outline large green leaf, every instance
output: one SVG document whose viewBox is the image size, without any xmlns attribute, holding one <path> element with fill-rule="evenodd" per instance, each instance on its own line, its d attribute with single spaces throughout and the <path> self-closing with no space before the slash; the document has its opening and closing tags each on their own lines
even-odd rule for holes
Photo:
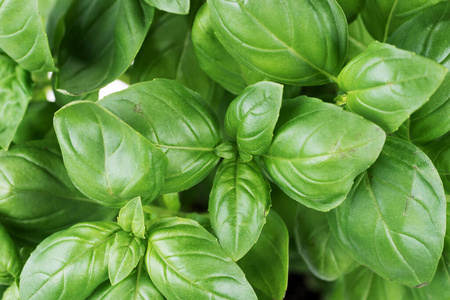
<svg viewBox="0 0 450 300">
<path fill-rule="evenodd" d="M 314 1 L 304 0 L 268 0 L 254 1 L 232 0 L 207 0 L 214 29 L 217 37 L 222 44 L 233 57 L 243 64 L 272 80 L 290 84 L 307 85 L 317 85 L 328 82 L 338 74 L 344 63 L 347 50 L 347 23 L 344 13 L 335 0 L 318 0 Z"/>
<path fill-rule="evenodd" d="M 384 42 L 399 26 L 407 21 L 423 10 L 432 5 L 446 0 L 366 0 L 362 9 L 361 12 L 362 17 L 367 28 L 371 35 L 377 40 Z"/>
<path fill-rule="evenodd" d="M 3 226 L 0 224 L 0 280 L 0 285 L 4 284 L 7 285 L 13 283 L 17 279 L 18 279 L 20 274 L 22 265 L 21 264 L 20 258 L 15 245 L 11 238 Z"/>
<path fill-rule="evenodd" d="M 248 280 L 254 289 L 257 295 L 259 300 L 268 299 L 273 299 L 280 300 L 284 298 L 287 287 L 288 275 L 289 247 L 289 240 L 288 231 L 281 217 L 272 210 L 268 215 L 266 223 L 257 242 L 243 258 L 238 261 L 238 264 L 244 272 Z"/>
<path fill-rule="evenodd" d="M 135 84 L 123 91 L 107 96 L 98 103 L 109 110 L 140 133 L 152 143 L 164 151 L 169 161 L 169 165 L 166 172 L 163 193 L 178 192 L 189 188 L 197 184 L 215 167 L 219 159 L 214 153 L 214 149 L 221 141 L 218 119 L 214 112 L 200 96 L 178 83 L 170 80 L 158 79 L 153 81 Z"/>
<path fill-rule="evenodd" d="M 435 5 L 425 10 L 401 26 L 388 40 L 388 42 L 395 45 L 400 48 L 411 51 L 423 56 L 433 59 L 448 69 L 450 69 L 450 44 L 447 37 L 450 36 L 450 2 L 446 1 Z M 412 114 L 407 125 L 408 129 L 408 133 L 407 138 L 413 142 L 419 144 L 423 144 L 437 138 L 450 131 L 450 87 L 450 74 L 449 71 L 440 87 L 431 97 L 429 101 L 418 110 Z"/>
<path fill-rule="evenodd" d="M 249 85 L 263 80 L 265 77 L 259 74 L 236 61 L 227 51 L 218 40 L 214 32 L 207 4 L 204 4 L 199 10 L 196 16 L 192 29 L 192 41 L 199 65 L 206 74 L 230 92 L 235 94 L 239 94 Z"/>
<path fill-rule="evenodd" d="M 0 148 L 8 149 L 10 144 L 13 139 L 26 110 L 32 94 L 31 81 L 27 72 L 25 71 L 10 59 L 4 55 L 0 54 Z M 1 5 L 0 7 L 0 14 L 1 12 Z"/>
<path fill-rule="evenodd" d="M 282 190 L 292 198 L 309 207 L 322 211 L 327 211 L 337 206 L 343 201 L 350 190 L 354 180 L 357 175 L 368 168 L 378 157 L 385 139 L 385 134 L 379 127 L 357 115 L 343 110 L 337 106 L 325 103 L 317 99 L 303 96 L 292 100 L 287 100 L 283 104 L 270 151 L 262 157 L 263 162 L 272 178 Z"/>
<path fill-rule="evenodd" d="M 189 13 L 190 5 L 190 0 L 143 0 L 146 2 L 153 6 L 154 6 L 159 9 L 165 11 L 175 14 L 180 14 L 185 15 Z"/>
<path fill-rule="evenodd" d="M 65 31 L 59 46 L 58 59 L 59 76 L 56 84 L 57 88 L 67 91 L 73 94 L 80 94 L 90 92 L 102 87 L 115 80 L 130 66 L 143 42 L 153 18 L 154 10 L 150 5 L 140 0 L 113 0 L 109 1 L 95 0 L 74 0 L 64 19 L 65 25 Z"/>
<path fill-rule="evenodd" d="M 296 245 L 299 252 L 313 274 L 323 280 L 330 281 L 336 280 L 340 277 L 352 270 L 358 265 L 342 246 L 339 243 L 332 234 L 327 219 L 326 213 L 310 209 L 302 205 L 299 205 L 296 219 L 294 232 Z"/>
<path fill-rule="evenodd" d="M 98 287 L 91 296 L 86 299 L 90 300 L 116 300 L 120 299 L 133 300 L 163 300 L 165 299 L 151 281 L 143 265 L 136 269 L 126 278 L 113 286 L 108 280 Z"/>
<path fill-rule="evenodd" d="M 228 254 L 236 261 L 245 255 L 256 242 L 266 221 L 266 216 L 269 210 L 271 204 L 270 193 L 271 189 L 269 184 L 259 169 L 258 165 L 253 161 L 245 163 L 238 159 L 229 159 L 223 161 L 217 172 L 211 192 L 209 202 L 208 209 L 210 213 L 211 224 L 218 238 L 221 245 Z"/>
<path fill-rule="evenodd" d="M 373 42 L 366 51 L 348 63 L 339 76 L 339 85 L 341 89 L 347 92 L 346 101 L 348 109 L 374 122 L 388 132 L 396 131 L 403 122 L 415 111 L 425 104 L 441 84 L 447 72 L 445 68 L 434 61 L 420 56 L 408 51 L 402 50 L 390 45 L 377 42 Z"/>
<path fill-rule="evenodd" d="M 8 151 L 0 151 L 0 220 L 12 235 L 31 242 L 38 242 L 50 234 L 82 221 L 108 220 L 113 218 L 118 212 L 89 202 L 73 185 L 66 171 L 57 143 L 48 141 L 33 142 L 13 147 Z"/>
<path fill-rule="evenodd" d="M 139 133 L 108 110 L 94 102 L 84 101 L 76 101 L 64 107 L 55 114 L 54 125 L 63 156 L 65 165 L 72 181 L 79 190 L 93 201 L 106 206 L 119 208 L 125 205 L 132 198 L 140 196 L 144 203 L 154 200 L 161 192 L 164 181 L 164 175 L 167 165 L 167 159 L 162 151 L 155 146 Z"/>
<path fill-rule="evenodd" d="M 360 267 L 344 277 L 344 299 L 353 300 L 353 299 L 357 300 L 361 299 L 368 300 L 392 299 L 399 300 L 410 300 L 412 296 L 408 288 L 400 284 L 383 279 L 371 271 L 364 267 Z"/>
<path fill-rule="evenodd" d="M 419 286 L 430 282 L 435 272 L 443 248 L 446 220 L 445 210 L 446 206 L 444 190 L 438 174 L 429 158 L 415 146 L 402 140 L 394 138 L 388 138 L 378 160 L 372 165 L 370 169 L 359 176 L 347 198 L 340 206 L 328 214 L 330 226 L 336 237 L 356 260 L 386 279 L 410 286 Z"/>
<path fill-rule="evenodd" d="M 428 156 L 432 161 L 442 180 L 446 193 L 450 195 L 450 134 L 448 134 L 441 138 L 426 145 L 422 149 Z"/>
<path fill-rule="evenodd" d="M 20 299 L 68 299 L 73 300 L 86 298 L 103 282 L 108 278 L 108 260 L 107 251 L 108 245 L 114 238 L 117 232 L 121 230 L 119 226 L 112 222 L 100 222 L 96 223 L 80 223 L 68 229 L 54 234 L 43 241 L 35 250 L 27 261 L 22 271 L 20 283 Z"/>
<path fill-rule="evenodd" d="M 152 26 L 138 54 L 132 67 L 129 72 L 132 83 L 152 80 L 156 78 L 164 78 L 176 80 L 204 97 L 208 102 L 215 101 L 218 93 L 223 90 L 211 79 L 203 72 L 198 63 L 192 43 L 189 16 L 182 16 L 167 13 L 160 16 Z"/>
<path fill-rule="evenodd" d="M 283 89 L 283 85 L 271 82 L 263 81 L 248 87 L 229 105 L 225 118 L 225 128 L 227 132 L 232 138 L 236 140 L 239 149 L 251 155 L 261 155 L 267 152 L 272 141 L 273 133 L 278 118 L 282 100 Z"/>
<path fill-rule="evenodd" d="M 176 218 L 164 218 L 150 229 L 146 259 L 146 264 L 150 277 L 156 286 L 166 298 L 173 299 L 241 299 L 246 300 L 257 299 L 253 290 L 242 271 L 220 246 L 215 237 L 193 220 Z"/>
<path fill-rule="evenodd" d="M 47 72 L 55 69 L 49 45 L 43 26 L 38 6 L 38 0 L 4 0 L 0 2 L 0 48 L 20 65 L 24 69 L 31 71 Z"/>
</svg>

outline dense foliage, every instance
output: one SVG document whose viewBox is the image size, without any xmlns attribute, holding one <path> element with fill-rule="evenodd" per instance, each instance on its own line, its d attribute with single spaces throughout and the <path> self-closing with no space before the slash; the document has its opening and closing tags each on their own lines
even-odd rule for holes
<svg viewBox="0 0 450 300">
<path fill-rule="evenodd" d="M 297 299 L 307 291 L 328 300 L 393 299 L 450 299 L 450 235 L 446 234 L 450 181 L 450 0 L 0 0 L 0 296 L 4 299 L 284 299 Z M 119 78 L 129 87 L 103 97 L 99 90 Z"/>
</svg>

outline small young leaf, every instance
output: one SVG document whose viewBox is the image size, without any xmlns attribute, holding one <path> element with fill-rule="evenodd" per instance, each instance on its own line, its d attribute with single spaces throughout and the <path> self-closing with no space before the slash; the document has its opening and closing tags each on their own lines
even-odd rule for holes
<svg viewBox="0 0 450 300">
<path fill-rule="evenodd" d="M 207 0 L 215 33 L 221 43 L 234 58 L 251 69 L 274 81 L 290 84 L 303 85 L 319 85 L 328 82 L 338 74 L 344 63 L 347 50 L 347 21 L 342 10 L 335 0 L 292 0 L 276 1 L 270 0 L 252 1 L 230 0 Z"/>
<path fill-rule="evenodd" d="M 346 200 L 338 207 L 327 215 L 330 225 L 335 236 L 358 262 L 368 267 L 379 275 L 389 280 L 413 287 L 429 283 L 433 277 L 443 249 L 446 217 L 445 213 L 446 201 L 444 191 L 438 174 L 429 158 L 415 146 L 402 140 L 389 137 L 377 161 L 365 172 L 358 177 Z"/>
<path fill-rule="evenodd" d="M 450 44 L 446 38 L 450 33 L 450 2 L 446 1 L 435 5 L 425 10 L 401 26 L 394 33 L 388 40 L 389 43 L 406 50 L 411 51 L 434 60 L 450 70 L 450 58 L 448 54 L 450 51 Z M 450 131 L 450 91 L 450 71 L 447 75 L 438 90 L 431 96 L 430 100 L 419 109 L 411 115 L 407 125 L 407 136 L 410 141 L 416 144 L 424 144 L 433 140 L 441 136 Z"/>
<path fill-rule="evenodd" d="M 347 92 L 347 108 L 352 111 L 376 123 L 388 133 L 396 131 L 403 122 L 415 111 L 427 102 L 443 81 L 447 71 L 444 67 L 430 59 L 422 57 L 411 52 L 399 49 L 393 46 L 377 42 L 373 42 L 366 51 L 352 60 L 342 71 L 339 76 L 339 85 L 341 89 Z"/>
<path fill-rule="evenodd" d="M 100 299 L 105 300 L 131 299 L 136 300 L 163 300 L 165 299 L 150 279 L 144 267 L 138 266 L 129 276 L 120 282 L 114 285 L 111 284 L 109 280 L 105 282 L 97 288 L 87 300 L 96 300 Z"/>
<path fill-rule="evenodd" d="M 0 224 L 0 280 L 0 285 L 4 284 L 8 285 L 12 283 L 17 279 L 18 279 L 20 274 L 22 265 L 21 264 L 20 258 L 15 245 L 11 238 L 3 226 Z"/>
<path fill-rule="evenodd" d="M 324 103 L 318 99 L 303 96 L 292 100 L 284 101 L 270 151 L 261 158 L 272 178 L 282 190 L 292 198 L 308 207 L 322 211 L 327 211 L 339 205 L 345 198 L 352 186 L 355 177 L 370 166 L 377 158 L 382 148 L 385 138 L 385 134 L 379 127 L 357 115 L 343 110 L 335 105 Z"/>
<path fill-rule="evenodd" d="M 57 89 L 61 89 L 73 94 L 81 94 L 91 92 L 104 86 L 118 78 L 121 74 L 125 72 L 133 61 L 144 40 L 153 18 L 154 11 L 153 7 L 141 0 L 113 0 L 109 1 L 97 0 L 75 0 L 65 15 L 64 20 L 65 31 L 58 50 L 58 65 L 59 71 L 56 85 Z"/>
<path fill-rule="evenodd" d="M 219 120 L 209 105 L 196 93 L 173 80 L 157 79 L 150 82 L 145 82 L 136 84 L 123 91 L 109 95 L 98 102 L 102 106 L 109 110 L 160 149 L 165 153 L 169 161 L 164 183 L 162 194 L 182 191 L 194 186 L 208 175 L 220 160 L 214 153 L 214 149 L 221 141 Z"/>
<path fill-rule="evenodd" d="M 144 240 L 146 231 L 145 225 L 144 212 L 142 206 L 141 197 L 136 197 L 128 202 L 124 207 L 120 210 L 118 218 L 118 223 L 125 231 L 130 232 L 135 236 Z"/>
<path fill-rule="evenodd" d="M 244 272 L 248 280 L 254 289 L 259 299 L 273 299 L 280 300 L 284 298 L 287 287 L 288 275 L 289 247 L 289 238 L 286 226 L 280 216 L 272 210 L 268 215 L 266 223 L 257 242 L 243 258 L 238 261 L 238 264 Z"/>
<path fill-rule="evenodd" d="M 239 148 L 249 154 L 254 155 L 261 155 L 267 152 L 271 143 L 276 122 L 277 122 L 282 100 L 283 85 L 271 82 L 260 82 L 248 87 L 234 100 L 230 104 L 225 117 L 225 127 L 227 132 L 231 137 L 236 139 Z"/>
<path fill-rule="evenodd" d="M 224 160 L 218 169 L 213 185 L 210 196 L 208 208 L 210 214 L 211 224 L 218 238 L 221 245 L 228 254 L 236 261 L 245 255 L 256 242 L 266 221 L 266 216 L 271 205 L 270 194 L 271 189 L 269 184 L 262 174 L 257 164 L 253 161 L 244 163 L 238 159 Z"/>
<path fill-rule="evenodd" d="M 221 144 L 214 149 L 214 153 L 218 156 L 227 159 L 234 159 L 236 158 L 238 154 L 237 147 L 236 143 L 234 142 L 229 141 Z"/>
<path fill-rule="evenodd" d="M 175 14 L 178 14 L 185 15 L 189 13 L 190 5 L 190 0 L 143 0 L 146 2 L 153 6 L 154 6 L 160 10 Z"/>
<path fill-rule="evenodd" d="M 30 256 L 23 269 L 20 282 L 20 298 L 32 300 L 39 299 L 61 299 L 82 300 L 89 296 L 96 288 L 100 284 L 108 278 L 108 258 L 107 254 L 108 244 L 121 229 L 115 222 L 98 222 L 96 223 L 80 223 L 68 229 L 54 234 L 43 241 Z"/>
<path fill-rule="evenodd" d="M 49 235 L 79 222 L 88 221 L 111 220 L 117 215 L 117 211 L 92 203 L 78 191 L 72 183 L 64 166 L 58 144 L 49 140 L 31 142 L 12 147 L 7 151 L 0 151 L 0 221 L 14 237 L 32 243 L 37 243 Z"/>
<path fill-rule="evenodd" d="M 96 103 L 87 101 L 77 101 L 66 106 L 57 112 L 54 119 L 54 126 L 63 155 L 65 166 L 74 184 L 79 190 L 93 201 L 109 207 L 119 208 L 123 206 L 131 199 L 140 195 L 144 203 L 152 201 L 160 194 L 164 181 L 164 175 L 167 164 L 167 159 L 162 151 L 155 146 L 139 133 L 105 108 Z"/>
<path fill-rule="evenodd" d="M 120 231 L 116 233 L 113 243 L 108 250 L 108 271 L 111 284 L 115 285 L 127 277 L 139 263 L 140 259 L 144 256 L 146 248 L 144 241 L 127 233 L 124 231 Z"/>
<path fill-rule="evenodd" d="M 327 219 L 326 213 L 321 212 L 307 208 L 303 205 L 299 205 L 298 210 L 298 214 L 296 219 L 294 232 L 296 245 L 299 252 L 314 275 L 323 280 L 329 281 L 333 281 L 354 269 L 358 264 L 338 242 L 332 234 Z"/>
<path fill-rule="evenodd" d="M 0 48 L 14 60 L 24 69 L 29 71 L 44 72 L 54 71 L 55 67 L 50 50 L 49 44 L 46 36 L 38 7 L 38 0 L 4 0 L 0 2 Z"/>
<path fill-rule="evenodd" d="M 264 76 L 250 69 L 236 61 L 227 51 L 218 40 L 214 32 L 207 3 L 205 3 L 199 10 L 196 16 L 194 24 L 192 28 L 192 41 L 199 65 L 206 74 L 231 93 L 235 94 L 239 94 L 248 86 L 258 82 L 264 80 Z"/>
<path fill-rule="evenodd" d="M 28 73 L 26 72 L 10 59 L 4 55 L 0 54 L 0 148 L 8 149 L 13 138 L 25 113 L 32 94 L 31 83 Z M 0 13 L 1 11 L 1 3 L 0 5 Z"/>
<path fill-rule="evenodd" d="M 238 265 L 229 257 L 218 243 L 216 238 L 196 222 L 188 219 L 172 218 L 164 218 L 152 227 L 149 234 L 146 258 L 146 264 L 151 280 L 164 296 L 169 299 L 257 299 L 256 295 Z"/>
</svg>

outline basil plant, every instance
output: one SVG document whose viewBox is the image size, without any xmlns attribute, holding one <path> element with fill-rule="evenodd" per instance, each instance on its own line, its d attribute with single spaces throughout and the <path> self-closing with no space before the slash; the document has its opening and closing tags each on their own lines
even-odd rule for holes
<svg viewBox="0 0 450 300">
<path fill-rule="evenodd" d="M 423 300 L 450 300 L 450 207 L 450 79 L 450 1 L 443 0 L 0 0 L 0 298 L 5 300 L 108 299 L 292 299 L 363 300 L 370 299 Z M 119 82 L 124 87 L 112 93 L 103 88 Z"/>
</svg>

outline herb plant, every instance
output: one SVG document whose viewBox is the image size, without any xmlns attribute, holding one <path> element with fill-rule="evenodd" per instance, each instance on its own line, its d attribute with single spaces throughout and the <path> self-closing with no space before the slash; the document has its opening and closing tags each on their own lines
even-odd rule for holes
<svg viewBox="0 0 450 300">
<path fill-rule="evenodd" d="M 300 299 L 290 288 L 318 293 L 322 299 L 450 299 L 450 235 L 446 235 L 450 181 L 450 1 L 446 0 L 205 0 L 0 0 L 0 295 L 5 299 L 264 299 Z M 103 97 L 98 91 L 118 78 L 130 86 L 123 90 Z"/>
</svg>

